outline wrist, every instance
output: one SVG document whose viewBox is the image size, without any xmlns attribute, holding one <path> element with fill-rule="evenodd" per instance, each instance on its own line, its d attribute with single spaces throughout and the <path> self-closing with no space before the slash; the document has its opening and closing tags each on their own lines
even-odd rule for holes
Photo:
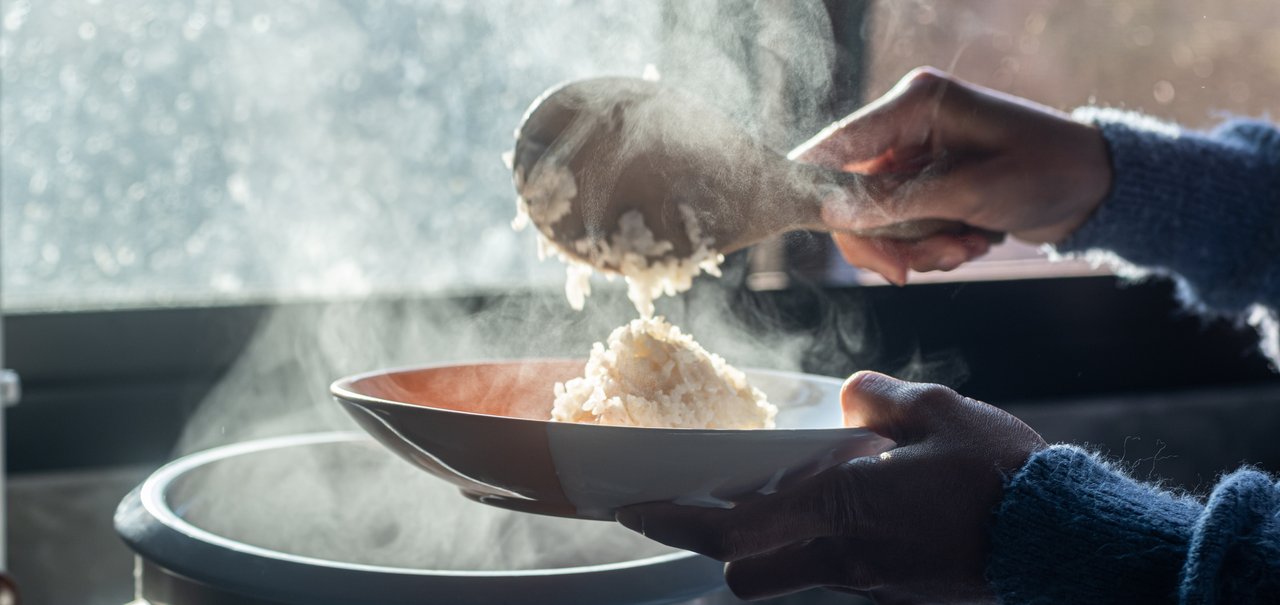
<svg viewBox="0 0 1280 605">
<path fill-rule="evenodd" d="M 1191 131 L 1144 115 L 1110 109 L 1080 108 L 1073 115 L 1091 120 L 1103 132 L 1114 171 L 1110 189 L 1092 217 L 1055 248 L 1064 254 L 1104 251 L 1129 266 L 1179 276 L 1179 296 L 1223 313 L 1240 313 L 1259 301 L 1275 300 L 1280 293 L 1280 274 L 1274 261 L 1280 254 L 1280 240 L 1276 230 L 1280 222 L 1280 180 L 1275 166 L 1280 165 L 1280 132 L 1273 124 L 1249 119 L 1232 119 L 1210 132 Z"/>
<path fill-rule="evenodd" d="M 1092 218 L 1107 196 L 1112 186 L 1113 172 L 1106 140 L 1101 129 L 1091 123 L 1063 119 L 1066 127 L 1061 136 L 1057 156 L 1044 161 L 1050 167 L 1059 167 L 1055 174 L 1045 180 L 1050 186 L 1059 185 L 1058 191 L 1045 191 L 1044 196 L 1053 206 L 1043 211 L 1049 219 L 1045 225 L 1013 233 L 1019 239 L 1038 244 L 1057 244 L 1064 241 Z"/>
<path fill-rule="evenodd" d="M 1005 603 L 1046 602 L 1155 602 L 1175 593 L 1195 522 L 1202 508 L 1197 502 L 1139 483 L 1091 455 L 1075 447 L 1055 446 L 1032 455 L 1022 468 L 1007 481 L 1004 496 L 996 510 L 991 531 L 991 552 L 986 573 Z"/>
<path fill-rule="evenodd" d="M 1076 160 L 1074 180 L 1077 184 L 1071 202 L 1072 211 L 1054 240 L 1047 242 L 1056 244 L 1064 240 L 1087 222 L 1092 217 L 1108 195 L 1112 184 L 1112 168 L 1106 140 L 1100 128 L 1091 123 L 1075 122 L 1079 138 L 1071 153 Z"/>
</svg>

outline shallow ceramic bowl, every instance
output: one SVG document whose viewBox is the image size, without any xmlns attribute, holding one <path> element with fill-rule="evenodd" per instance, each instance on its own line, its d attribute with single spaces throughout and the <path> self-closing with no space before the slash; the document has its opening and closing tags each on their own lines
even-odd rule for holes
<svg viewBox="0 0 1280 605">
<path fill-rule="evenodd" d="M 843 427 L 839 401 L 840 379 L 778 371 L 746 370 L 749 379 L 778 407 L 777 428 L 765 430 L 662 429 L 551 422 L 554 384 L 583 374 L 584 360 L 516 360 L 377 371 L 337 380 L 331 387 L 331 392 L 364 429 L 406 460 L 458 486 L 467 498 L 518 511 L 588 519 L 612 520 L 617 507 L 659 501 L 701 506 L 728 506 L 748 498 L 777 491 L 851 458 L 882 453 L 894 443 L 864 429 Z"/>
</svg>

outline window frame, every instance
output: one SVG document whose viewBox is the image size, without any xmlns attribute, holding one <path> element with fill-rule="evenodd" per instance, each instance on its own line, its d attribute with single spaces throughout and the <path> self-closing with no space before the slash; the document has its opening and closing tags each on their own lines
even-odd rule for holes
<svg viewBox="0 0 1280 605">
<path fill-rule="evenodd" d="M 1258 351 L 1256 333 L 1236 322 L 1198 317 L 1177 305 L 1171 281 L 1124 284 L 1110 276 L 910 285 L 906 287 L 822 286 L 795 274 L 789 289 L 752 292 L 741 279 L 732 295 L 732 309 L 756 329 L 814 333 L 847 320 L 863 322 L 872 333 L 858 346 L 838 342 L 828 350 L 812 349 L 802 362 L 806 371 L 839 377 L 864 368 L 899 373 L 916 361 L 961 361 L 960 366 L 935 369 L 932 376 L 965 394 L 998 405 L 1026 405 L 1125 393 L 1145 393 L 1251 384 L 1280 384 L 1280 378 Z M 161 309 L 16 314 L 4 316 L 5 360 L 23 377 L 24 401 L 8 410 L 5 426 L 9 472 L 22 472 L 129 464 L 157 464 L 169 458 L 188 418 L 252 339 L 267 314 L 314 313 L 317 306 L 356 304 L 405 312 L 444 304 L 478 313 L 496 306 L 529 303 L 543 315 L 523 321 L 571 321 L 575 312 L 556 302 L 562 295 L 558 291 L 528 290 L 467 297 L 405 297 L 356 302 L 259 304 Z M 606 304 L 607 294 L 592 304 Z"/>
</svg>

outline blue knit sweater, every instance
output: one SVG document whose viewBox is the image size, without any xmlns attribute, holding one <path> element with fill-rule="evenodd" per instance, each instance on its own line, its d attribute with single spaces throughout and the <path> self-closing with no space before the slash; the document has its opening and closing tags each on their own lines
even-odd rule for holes
<svg viewBox="0 0 1280 605">
<path fill-rule="evenodd" d="M 1280 487 L 1272 477 L 1247 467 L 1224 477 L 1204 502 L 1138 482 L 1093 455 L 1072 446 L 1055 446 L 1034 455 L 1007 482 L 1004 498 L 995 513 L 988 576 L 1005 604 L 1108 603 L 1171 603 L 1204 604 L 1280 603 Z M 1105 252 L 1134 268 L 1174 277 L 1184 302 L 1204 312 L 1245 315 L 1261 330 L 1264 349 L 1277 359 L 1276 311 L 1280 306 L 1280 130 L 1262 121 L 1232 120 L 1210 133 L 1195 133 L 1134 114 L 1089 108 L 1077 111 L 1077 117 L 1099 125 L 1107 142 L 1114 172 L 1112 189 L 1093 217 L 1057 249 L 1063 253 Z"/>
</svg>

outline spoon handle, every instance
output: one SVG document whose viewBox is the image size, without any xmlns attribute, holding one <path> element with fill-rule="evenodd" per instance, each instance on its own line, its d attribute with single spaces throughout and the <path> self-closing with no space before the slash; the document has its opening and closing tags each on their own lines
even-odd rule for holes
<svg viewBox="0 0 1280 605">
<path fill-rule="evenodd" d="M 867 229 L 853 231 L 859 236 L 912 242 L 922 240 L 935 235 L 955 235 L 978 234 L 991 243 L 1001 243 L 1005 238 L 1005 233 L 980 228 L 957 221 L 946 219 L 923 218 L 904 221 Z M 859 192 L 869 200 L 872 196 L 868 193 L 872 188 L 868 177 L 857 173 L 819 169 L 822 173 L 822 179 L 849 192 Z"/>
<path fill-rule="evenodd" d="M 1005 238 L 1005 233 L 978 228 L 961 222 L 943 219 L 919 219 L 890 224 L 874 228 L 854 231 L 858 235 L 864 237 L 881 238 L 904 241 L 919 241 L 935 235 L 963 235 L 972 233 L 980 235 L 985 239 L 993 244 L 1002 242 Z"/>
</svg>

